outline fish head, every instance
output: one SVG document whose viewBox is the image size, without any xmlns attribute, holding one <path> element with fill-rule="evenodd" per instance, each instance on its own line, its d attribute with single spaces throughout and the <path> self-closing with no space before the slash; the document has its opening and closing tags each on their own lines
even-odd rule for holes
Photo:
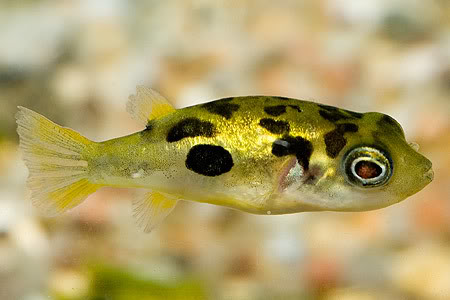
<svg viewBox="0 0 450 300">
<path fill-rule="evenodd" d="M 402 128 L 397 121 L 386 115 L 379 113 L 366 113 L 358 120 L 353 120 L 346 125 L 341 122 L 336 124 L 335 132 L 324 132 L 325 142 L 317 141 L 310 162 L 308 170 L 299 169 L 295 172 L 295 166 L 288 172 L 284 171 L 284 174 L 297 174 L 297 180 L 291 180 L 292 184 L 281 190 L 284 197 L 294 207 L 296 202 L 298 211 L 317 211 L 321 210 L 338 211 L 363 211 L 381 208 L 397 203 L 418 192 L 433 180 L 432 162 L 418 152 L 417 144 L 407 142 Z M 327 134 L 343 141 L 339 153 L 329 151 L 334 145 L 325 138 Z"/>
</svg>

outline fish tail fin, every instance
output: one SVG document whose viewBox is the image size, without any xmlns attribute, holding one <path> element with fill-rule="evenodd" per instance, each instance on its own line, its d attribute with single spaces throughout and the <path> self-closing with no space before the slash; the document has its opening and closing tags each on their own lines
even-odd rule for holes
<svg viewBox="0 0 450 300">
<path fill-rule="evenodd" d="M 92 193 L 102 186 L 89 181 L 89 173 L 88 160 L 89 150 L 95 143 L 89 140 L 73 130 L 59 126 L 36 112 L 23 107 L 18 107 L 16 118 L 18 126 L 17 130 L 20 138 L 20 147 L 25 163 L 29 170 L 27 185 L 31 191 L 32 202 L 47 215 L 58 215 L 79 204 Z"/>
</svg>

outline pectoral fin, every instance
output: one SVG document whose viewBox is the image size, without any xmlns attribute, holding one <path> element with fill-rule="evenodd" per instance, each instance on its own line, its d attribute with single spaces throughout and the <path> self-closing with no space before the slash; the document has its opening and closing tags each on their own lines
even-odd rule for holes
<svg viewBox="0 0 450 300">
<path fill-rule="evenodd" d="M 279 176 L 277 176 L 277 181 L 278 191 L 283 191 L 288 188 L 299 183 L 304 175 L 304 169 L 300 165 L 296 157 L 292 156 L 287 157 L 281 166 Z"/>
<path fill-rule="evenodd" d="M 136 199 L 133 203 L 133 213 L 137 220 L 138 226 L 142 228 L 146 233 L 150 232 L 162 222 L 166 216 L 170 214 L 170 213 L 176 205 L 179 199 L 173 198 L 168 195 L 153 191 L 149 191 L 142 196 Z"/>
</svg>

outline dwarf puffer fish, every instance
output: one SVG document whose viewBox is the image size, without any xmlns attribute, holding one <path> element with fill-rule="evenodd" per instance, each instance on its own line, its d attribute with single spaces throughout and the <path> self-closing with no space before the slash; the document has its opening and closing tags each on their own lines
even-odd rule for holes
<svg viewBox="0 0 450 300">
<path fill-rule="evenodd" d="M 126 110 L 146 128 L 142 131 L 126 136 L 102 142 L 93 142 L 73 130 L 59 126 L 35 112 L 20 106 L 17 116 L 20 145 L 29 173 L 28 185 L 34 204 L 50 215 L 59 214 L 79 204 L 89 195 L 104 186 L 148 189 L 149 191 L 134 202 L 134 212 L 144 231 L 150 231 L 166 217 L 180 200 L 188 200 L 225 206 L 256 214 L 283 214 L 310 211 L 364 211 L 385 207 L 398 202 L 418 192 L 433 180 L 432 164 L 406 141 L 402 128 L 392 117 L 376 112 L 358 113 L 312 102 L 276 96 L 255 96 L 231 97 L 180 109 L 176 109 L 158 93 L 145 87 L 138 87 L 136 95 L 131 95 Z"/>
</svg>

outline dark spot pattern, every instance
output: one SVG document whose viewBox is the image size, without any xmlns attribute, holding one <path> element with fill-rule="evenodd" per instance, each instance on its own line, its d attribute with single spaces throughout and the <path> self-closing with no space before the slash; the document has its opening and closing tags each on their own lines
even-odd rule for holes
<svg viewBox="0 0 450 300">
<path fill-rule="evenodd" d="M 264 111 L 268 114 L 272 116 L 277 117 L 285 113 L 286 113 L 286 108 L 289 107 L 297 111 L 298 112 L 302 112 L 302 111 L 299 106 L 293 105 L 277 105 L 275 106 L 270 106 L 264 107 Z"/>
<path fill-rule="evenodd" d="M 292 98 L 280 96 L 276 96 L 272 98 L 274 98 L 280 100 L 287 101 L 285 100 L 289 100 Z"/>
<path fill-rule="evenodd" d="M 287 135 L 285 135 L 280 139 L 276 140 L 272 145 L 272 154 L 278 157 L 281 157 L 289 155 L 295 155 L 300 166 L 306 171 L 308 170 L 309 166 L 309 162 L 311 155 L 313 151 L 313 146 L 311 142 L 299 136 L 295 137 Z"/>
<path fill-rule="evenodd" d="M 335 122 L 347 117 L 342 115 L 341 113 L 334 113 L 327 111 L 323 110 L 319 110 L 319 115 L 326 120 L 327 120 L 331 122 Z"/>
<path fill-rule="evenodd" d="M 343 123 L 341 124 L 336 124 L 336 130 L 343 133 L 348 132 L 357 132 L 359 129 L 358 125 L 351 123 Z"/>
<path fill-rule="evenodd" d="M 154 127 L 154 121 L 150 120 L 150 122 L 149 120 L 146 126 L 146 129 L 144 130 L 148 131 L 152 131 Z"/>
<path fill-rule="evenodd" d="M 328 156 L 332 158 L 336 158 L 340 152 L 345 146 L 347 141 L 343 135 L 347 132 L 357 132 L 359 128 L 356 124 L 348 123 L 344 123 L 342 124 L 336 124 L 336 129 L 324 135 L 324 140 L 326 147 L 326 152 Z"/>
<path fill-rule="evenodd" d="M 340 110 L 336 107 L 323 104 L 316 104 L 322 109 L 330 112 L 335 112 Z"/>
<path fill-rule="evenodd" d="M 264 118 L 260 120 L 259 125 L 261 126 L 270 132 L 274 134 L 278 134 L 287 133 L 290 131 L 290 126 L 288 122 L 283 121 L 279 121 L 272 119 L 268 118 Z"/>
<path fill-rule="evenodd" d="M 226 98 L 218 100 L 203 104 L 202 107 L 206 109 L 209 112 L 213 114 L 219 115 L 225 118 L 225 119 L 229 119 L 231 118 L 233 113 L 239 110 L 240 106 L 238 104 L 230 103 L 229 102 L 233 100 L 233 97 L 229 97 L 231 98 Z"/>
<path fill-rule="evenodd" d="M 264 107 L 264 111 L 268 114 L 275 117 L 279 116 L 285 113 L 286 113 L 286 106 L 284 105 L 277 105 L 275 106 L 270 106 Z"/>
<path fill-rule="evenodd" d="M 326 152 L 329 157 L 333 158 L 337 157 L 337 156 L 341 150 L 345 147 L 346 143 L 346 139 L 344 138 L 343 133 L 341 133 L 335 130 L 334 130 L 330 132 L 326 134 L 325 133 L 324 139 L 326 146 Z"/>
<path fill-rule="evenodd" d="M 188 137 L 194 137 L 198 136 L 209 137 L 213 137 L 215 133 L 214 126 L 213 124 L 207 121 L 203 121 L 196 118 L 186 118 L 173 126 L 169 131 L 167 135 L 167 142 L 176 142 Z"/>
<path fill-rule="evenodd" d="M 227 150 L 220 146 L 205 144 L 199 144 L 192 147 L 187 155 L 185 163 L 186 167 L 190 170 L 198 174 L 211 177 L 217 176 L 226 173 L 230 171 L 234 165 L 233 160 L 231 154 Z"/>
<path fill-rule="evenodd" d="M 390 125 L 390 126 L 395 128 L 397 132 L 399 132 L 404 138 L 404 132 L 400 124 L 393 118 L 388 115 L 383 115 L 383 116 L 377 123 L 378 126 L 382 126 L 386 124 Z"/>
<path fill-rule="evenodd" d="M 363 114 L 346 110 L 344 110 L 331 106 L 320 104 L 317 105 L 320 107 L 319 113 L 323 118 L 331 122 L 336 122 L 340 120 L 358 119 L 362 119 Z"/>
<path fill-rule="evenodd" d="M 302 112 L 302 111 L 299 106 L 293 105 L 288 105 L 289 107 L 297 111 L 298 112 Z"/>
<path fill-rule="evenodd" d="M 345 112 L 354 118 L 359 119 L 361 119 L 363 117 L 363 113 L 354 112 L 352 111 L 344 110 Z"/>
<path fill-rule="evenodd" d="M 397 122 L 393 118 L 388 115 L 383 115 L 383 116 L 379 122 L 384 122 L 392 126 L 398 126 Z"/>
<path fill-rule="evenodd" d="M 154 127 L 154 122 L 153 120 L 149 120 L 147 124 L 145 129 L 139 132 L 140 136 L 145 139 L 150 139 L 150 136 L 151 138 Z"/>
</svg>

